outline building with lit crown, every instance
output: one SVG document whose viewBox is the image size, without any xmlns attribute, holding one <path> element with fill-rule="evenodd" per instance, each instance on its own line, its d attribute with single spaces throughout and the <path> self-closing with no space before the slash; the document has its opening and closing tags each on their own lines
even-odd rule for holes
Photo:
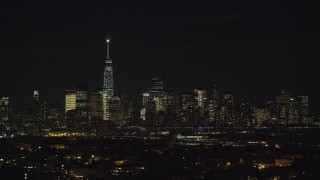
<svg viewBox="0 0 320 180">
<path fill-rule="evenodd" d="M 114 95 L 113 73 L 112 61 L 110 58 L 110 51 L 109 46 L 110 40 L 108 39 L 106 40 L 107 44 L 107 57 L 105 63 L 103 83 L 103 87 L 102 96 L 103 100 L 102 104 L 103 110 L 103 119 L 106 120 L 110 120 L 110 102 L 112 98 Z"/>
</svg>

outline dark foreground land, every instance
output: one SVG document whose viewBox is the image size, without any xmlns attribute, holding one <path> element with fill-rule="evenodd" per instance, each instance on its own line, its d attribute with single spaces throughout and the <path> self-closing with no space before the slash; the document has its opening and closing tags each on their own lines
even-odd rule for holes
<svg viewBox="0 0 320 180">
<path fill-rule="evenodd" d="M 320 179 L 320 129 L 308 129 L 274 130 L 270 129 L 250 130 L 210 130 L 200 130 L 191 134 L 187 134 L 176 132 L 165 133 L 154 135 L 122 135 L 103 137 L 45 137 L 21 136 L 9 139 L 0 139 L 0 179 L 111 179 L 234 179 Z"/>
</svg>

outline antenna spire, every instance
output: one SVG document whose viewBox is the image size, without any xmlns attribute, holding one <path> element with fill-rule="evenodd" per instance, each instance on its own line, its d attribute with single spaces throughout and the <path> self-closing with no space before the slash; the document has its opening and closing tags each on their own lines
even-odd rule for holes
<svg viewBox="0 0 320 180">
<path fill-rule="evenodd" d="M 110 49 L 109 48 L 110 44 L 110 40 L 108 39 L 106 39 L 107 45 L 107 60 L 111 59 L 110 58 Z"/>
</svg>

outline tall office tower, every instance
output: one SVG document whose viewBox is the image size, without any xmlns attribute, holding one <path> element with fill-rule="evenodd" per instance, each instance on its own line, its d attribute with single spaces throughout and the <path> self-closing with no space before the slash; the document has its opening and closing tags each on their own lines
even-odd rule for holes
<svg viewBox="0 0 320 180">
<path fill-rule="evenodd" d="M 298 120 L 299 116 L 298 118 L 299 113 L 298 112 L 298 105 L 296 100 L 292 97 L 290 97 L 289 106 L 289 116 L 287 125 L 288 124 L 298 124 Z"/>
<path fill-rule="evenodd" d="M 48 117 L 48 103 L 45 101 L 40 101 L 40 93 L 38 90 L 34 90 L 33 95 L 33 123 L 35 127 L 39 130 L 45 127 L 47 123 Z"/>
<path fill-rule="evenodd" d="M 95 91 L 97 92 L 92 92 L 90 93 L 89 108 L 89 113 L 90 127 L 93 129 L 98 131 L 99 129 L 101 130 L 102 125 L 101 127 L 103 116 L 103 102 L 102 91 Z"/>
<path fill-rule="evenodd" d="M 34 90 L 33 93 L 33 106 L 32 110 L 33 118 L 33 124 L 37 127 L 39 127 L 41 122 L 40 117 L 41 102 L 40 101 L 40 94 L 38 90 Z"/>
<path fill-rule="evenodd" d="M 150 97 L 150 93 L 145 92 L 145 93 L 142 94 L 142 107 L 140 111 L 140 117 L 142 120 L 146 120 L 146 116 L 145 118 L 146 112 L 146 108 L 149 101 L 153 99 Z"/>
<path fill-rule="evenodd" d="M 114 94 L 113 74 L 112 60 L 110 58 L 110 40 L 108 39 L 106 40 L 107 44 L 107 57 L 105 62 L 104 75 L 103 89 L 102 93 L 103 101 L 103 120 L 110 120 L 110 110 L 109 105 L 110 101 Z"/>
<path fill-rule="evenodd" d="M 156 119 L 156 104 L 154 100 L 150 100 L 150 102 L 149 100 L 146 106 L 146 110 L 145 114 L 146 124 L 149 125 L 155 125 Z"/>
<path fill-rule="evenodd" d="M 143 96 L 142 99 L 142 106 L 144 109 L 149 101 L 150 101 L 151 97 L 150 98 L 150 93 L 143 93 L 142 96 Z"/>
<path fill-rule="evenodd" d="M 75 110 L 76 108 L 76 90 L 66 90 L 65 95 L 65 113 L 66 113 L 71 110 Z"/>
<path fill-rule="evenodd" d="M 203 117 L 205 110 L 207 107 L 207 97 L 206 90 L 202 90 L 196 89 L 194 91 L 195 95 L 195 99 L 196 105 L 199 110 L 201 118 L 202 117 Z"/>
<path fill-rule="evenodd" d="M 168 114 L 168 112 L 176 114 L 177 113 L 178 105 L 177 97 L 171 89 L 170 89 L 166 91 L 165 90 L 163 98 L 164 105 L 164 109 Z"/>
<path fill-rule="evenodd" d="M 120 106 L 120 98 L 116 96 L 114 96 L 110 99 L 109 104 L 109 120 L 116 122 L 116 123 L 120 124 L 123 122 L 119 122 L 119 118 Z"/>
<path fill-rule="evenodd" d="M 9 97 L 1 97 L 0 100 L 0 137 L 3 136 L 7 136 L 8 130 L 7 132 L 8 126 L 10 127 L 12 125 L 11 114 L 11 107 Z"/>
<path fill-rule="evenodd" d="M 58 101 L 53 101 L 50 103 L 50 107 L 48 111 L 48 123 L 49 123 L 47 127 L 52 128 L 62 128 L 63 126 L 63 120 L 62 122 L 63 112 L 61 107 L 61 103 Z"/>
<path fill-rule="evenodd" d="M 34 90 L 33 93 L 33 102 L 34 104 L 39 103 L 40 99 L 39 95 L 40 97 L 39 92 L 38 90 Z"/>
<path fill-rule="evenodd" d="M 89 107 L 89 114 L 90 118 L 102 118 L 103 116 L 102 102 L 103 102 L 102 96 L 102 92 L 93 92 L 90 94 Z"/>
<path fill-rule="evenodd" d="M 244 98 L 243 97 L 240 103 L 237 115 L 237 117 L 236 121 L 237 125 L 244 126 L 250 126 L 248 127 L 256 126 L 256 124 L 253 120 L 253 112 L 254 114 L 251 104 Z"/>
<path fill-rule="evenodd" d="M 123 89 L 120 97 L 120 101 L 119 114 L 119 120 L 123 122 L 128 120 L 131 116 L 132 108 L 132 104 L 129 102 L 126 91 Z"/>
<path fill-rule="evenodd" d="M 209 123 L 212 124 L 217 124 L 219 121 L 219 96 L 218 91 L 216 85 L 213 86 L 212 96 L 209 102 L 208 108 L 209 110 Z"/>
<path fill-rule="evenodd" d="M 164 106 L 165 112 L 159 114 L 159 116 L 157 117 L 159 124 L 163 123 L 161 124 L 168 126 L 173 126 L 180 125 L 178 119 L 177 115 L 178 113 L 178 98 L 174 92 L 170 89 L 164 92 L 164 96 L 163 100 L 164 102 Z"/>
<path fill-rule="evenodd" d="M 192 122 L 193 115 L 193 111 L 194 105 L 193 96 L 190 94 L 182 94 L 181 97 L 181 104 L 180 115 L 183 123 L 188 124 Z"/>
<path fill-rule="evenodd" d="M 306 119 L 307 120 L 309 113 L 309 97 L 307 96 L 298 96 L 298 123 L 301 124 L 305 123 Z"/>
<path fill-rule="evenodd" d="M 187 109 L 191 107 L 191 109 L 194 105 L 193 100 L 193 96 L 190 94 L 182 94 L 181 97 L 181 114 L 184 114 L 187 110 Z"/>
<path fill-rule="evenodd" d="M 49 124 L 48 121 L 48 111 L 49 113 L 48 106 L 48 102 L 46 101 L 42 101 L 40 104 L 40 112 L 39 110 L 40 127 L 43 128 L 47 129 Z"/>
<path fill-rule="evenodd" d="M 290 123 L 290 116 L 291 112 L 290 112 L 292 101 L 291 103 L 291 98 L 289 93 L 288 93 L 283 90 L 282 89 L 281 95 L 277 97 L 276 98 L 276 103 L 275 108 L 276 116 L 277 120 L 280 124 L 287 125 Z"/>
<path fill-rule="evenodd" d="M 214 103 L 212 99 L 211 99 L 208 104 L 208 116 L 209 124 L 217 124 L 216 118 L 215 118 L 216 116 Z"/>
<path fill-rule="evenodd" d="M 165 110 L 164 109 L 163 99 L 164 93 L 164 83 L 162 78 L 161 77 L 157 77 L 152 79 L 152 87 L 149 92 L 150 96 L 155 102 L 156 106 L 156 110 L 157 112 Z"/>
<path fill-rule="evenodd" d="M 275 120 L 276 118 L 275 106 L 275 102 L 273 101 L 268 101 L 266 105 L 267 109 L 268 113 L 269 111 L 270 116 L 270 120 Z"/>
<path fill-rule="evenodd" d="M 234 105 L 234 97 L 232 93 L 228 91 L 226 91 L 223 96 L 222 103 L 221 112 L 222 121 L 223 123 L 232 124 L 235 122 Z"/>
<path fill-rule="evenodd" d="M 81 83 L 77 83 L 76 88 L 76 109 L 79 113 L 80 117 L 88 117 L 89 107 L 89 96 L 88 87 L 87 83 L 79 82 Z"/>
<path fill-rule="evenodd" d="M 8 125 L 9 122 L 12 114 L 11 109 L 11 105 L 9 97 L 1 97 L 0 100 L 0 125 L 6 125 L 4 126 Z"/>
</svg>

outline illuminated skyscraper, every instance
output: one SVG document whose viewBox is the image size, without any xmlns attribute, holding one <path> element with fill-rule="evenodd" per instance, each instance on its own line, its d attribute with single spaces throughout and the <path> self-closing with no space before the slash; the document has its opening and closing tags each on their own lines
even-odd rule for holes
<svg viewBox="0 0 320 180">
<path fill-rule="evenodd" d="M 59 101 L 53 101 L 48 105 L 50 105 L 48 113 L 48 122 L 47 127 L 52 128 L 58 128 L 63 126 L 63 112 L 61 108 L 61 105 Z"/>
<path fill-rule="evenodd" d="M 195 94 L 195 99 L 196 103 L 195 103 L 198 108 L 200 111 L 200 116 L 202 117 L 204 114 L 207 103 L 206 90 L 202 90 L 196 89 L 194 90 Z"/>
<path fill-rule="evenodd" d="M 156 105 L 154 100 L 150 100 L 150 102 L 149 100 L 146 106 L 146 110 L 145 115 L 146 123 L 149 125 L 155 125 L 156 115 Z"/>
<path fill-rule="evenodd" d="M 193 115 L 193 113 L 194 103 L 192 94 L 182 94 L 181 97 L 181 104 L 180 115 L 184 124 L 188 124 L 191 123 Z"/>
<path fill-rule="evenodd" d="M 33 95 L 33 123 L 38 130 L 39 130 L 46 127 L 44 126 L 47 124 L 48 116 L 48 103 L 45 101 L 40 101 L 40 94 L 38 90 L 34 90 Z"/>
<path fill-rule="evenodd" d="M 65 113 L 71 110 L 75 110 L 76 108 L 76 91 L 74 90 L 66 90 L 65 97 Z"/>
<path fill-rule="evenodd" d="M 232 124 L 235 122 L 234 105 L 234 97 L 232 93 L 227 91 L 226 91 L 223 96 L 222 103 L 221 111 L 220 113 L 222 117 L 222 121 L 223 123 Z"/>
<path fill-rule="evenodd" d="M 41 107 L 40 98 L 40 94 L 38 90 L 34 90 L 33 93 L 33 110 L 32 108 L 33 114 L 33 124 L 37 126 L 37 127 L 40 126 L 40 111 Z"/>
<path fill-rule="evenodd" d="M 219 119 L 219 96 L 218 91 L 216 85 L 214 85 L 213 88 L 212 94 L 213 93 L 208 106 L 209 116 L 209 121 L 211 124 L 215 124 L 218 123 Z"/>
<path fill-rule="evenodd" d="M 11 107 L 9 97 L 1 97 L 0 100 L 0 125 L 8 125 L 9 119 L 10 121 L 11 111 Z"/>
<path fill-rule="evenodd" d="M 107 44 L 107 57 L 105 63 L 104 75 L 103 90 L 102 94 L 103 100 L 103 119 L 106 120 L 110 120 L 110 112 L 109 103 L 114 94 L 113 74 L 112 60 L 110 58 L 110 53 L 109 46 L 110 40 L 108 39 L 106 40 Z"/>
<path fill-rule="evenodd" d="M 128 122 L 126 121 L 130 118 L 132 110 L 132 104 L 130 103 L 125 89 L 122 89 L 122 92 L 120 98 L 119 116 L 119 120 L 123 122 L 120 123 Z"/>
<path fill-rule="evenodd" d="M 149 100 L 150 102 L 150 94 L 148 93 L 144 93 L 142 94 L 143 96 L 142 103 L 142 107 L 145 108 L 148 102 Z"/>
<path fill-rule="evenodd" d="M 285 90 L 282 90 L 281 95 L 281 96 L 276 97 L 276 107 L 275 109 L 276 113 L 276 117 L 279 123 L 286 125 L 289 124 L 290 106 L 290 101 L 291 97 L 289 93 L 285 92 Z"/>
<path fill-rule="evenodd" d="M 307 122 L 305 122 L 308 117 L 309 113 L 309 97 L 307 96 L 298 96 L 298 110 L 299 120 L 299 124 L 305 123 Z"/>
<path fill-rule="evenodd" d="M 120 98 L 116 96 L 114 96 L 110 99 L 109 104 L 109 120 L 111 120 L 115 122 L 120 123 L 118 120 L 119 120 L 120 103 Z"/>
<path fill-rule="evenodd" d="M 77 83 L 76 90 L 76 108 L 80 114 L 78 114 L 82 117 L 88 117 L 89 107 L 89 98 L 88 87 L 87 83 L 84 83 L 80 82 L 82 83 Z"/>
<path fill-rule="evenodd" d="M 34 104 L 39 103 L 39 91 L 38 90 L 34 90 L 33 95 L 33 102 Z"/>
<path fill-rule="evenodd" d="M 142 120 L 146 120 L 145 116 L 146 110 L 147 105 L 150 100 L 152 100 L 149 93 L 143 93 L 142 96 L 143 96 L 142 99 L 142 109 L 140 111 L 140 116 Z"/>
<path fill-rule="evenodd" d="M 11 120 L 12 111 L 10 102 L 9 97 L 0 97 L 0 137 L 2 136 L 6 136 L 7 134 L 7 130 L 12 124 L 12 118 Z"/>
<path fill-rule="evenodd" d="M 164 94 L 164 83 L 162 78 L 160 77 L 158 78 L 153 78 L 152 81 L 152 87 L 150 91 L 149 92 L 151 98 L 155 101 L 156 109 L 157 113 L 159 111 L 163 111 L 164 109 L 164 104 L 163 100 Z"/>
<path fill-rule="evenodd" d="M 100 92 L 92 92 L 90 96 L 89 106 L 90 110 L 89 113 L 90 111 L 90 117 L 93 118 L 102 118 L 102 93 Z"/>
<path fill-rule="evenodd" d="M 236 124 L 242 126 L 256 126 L 257 124 L 254 120 L 253 116 L 254 114 L 253 108 L 246 98 L 242 97 L 240 101 L 240 104 L 238 108 L 237 109 Z"/>
<path fill-rule="evenodd" d="M 178 106 L 177 97 L 171 89 L 170 90 L 166 90 L 164 93 L 163 100 L 164 104 L 164 108 L 167 113 L 171 112 L 172 113 L 177 113 Z"/>
<path fill-rule="evenodd" d="M 165 113 L 163 117 L 163 121 L 162 121 L 164 125 L 169 126 L 182 125 L 177 123 L 180 123 L 180 120 L 179 122 L 177 117 L 178 109 L 178 97 L 171 89 L 164 91 L 164 97 L 163 99 L 164 103 L 164 107 Z M 161 123 L 161 113 L 159 118 L 158 116 L 158 118 L 160 121 Z"/>
<path fill-rule="evenodd" d="M 289 116 L 288 123 L 285 125 L 292 124 L 298 124 L 298 105 L 296 99 L 292 97 L 290 97 L 289 108 Z"/>
</svg>

